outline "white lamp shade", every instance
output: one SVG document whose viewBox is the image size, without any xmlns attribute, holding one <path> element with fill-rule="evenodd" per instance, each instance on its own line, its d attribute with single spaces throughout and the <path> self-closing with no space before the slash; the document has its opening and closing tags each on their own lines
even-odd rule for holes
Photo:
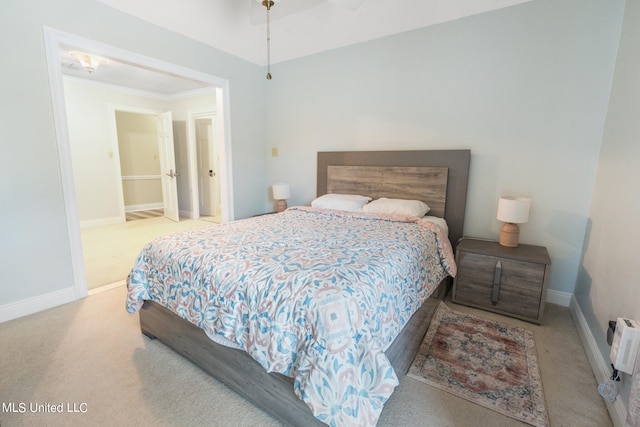
<svg viewBox="0 0 640 427">
<path fill-rule="evenodd" d="M 273 194 L 273 198 L 276 200 L 285 200 L 289 198 L 290 198 L 290 188 L 289 184 L 279 183 L 278 184 L 274 184 L 272 188 Z"/>
<path fill-rule="evenodd" d="M 518 197 L 501 197 L 499 200 L 497 215 L 497 220 L 504 222 L 517 224 L 524 223 L 528 221 L 531 202 L 531 199 Z"/>
</svg>

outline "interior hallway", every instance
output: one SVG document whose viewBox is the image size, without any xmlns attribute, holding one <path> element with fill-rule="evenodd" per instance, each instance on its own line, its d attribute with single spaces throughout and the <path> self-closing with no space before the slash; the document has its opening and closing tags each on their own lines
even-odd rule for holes
<svg viewBox="0 0 640 427">
<path fill-rule="evenodd" d="M 82 229 L 81 233 L 87 283 L 89 291 L 108 285 L 121 283 L 125 280 L 140 251 L 148 242 L 157 237 L 190 228 L 210 226 L 220 219 L 213 217 L 203 217 L 197 220 L 189 219 L 182 219 L 177 223 L 163 217 L 155 217 L 147 219 L 128 221 L 123 223 Z"/>
</svg>

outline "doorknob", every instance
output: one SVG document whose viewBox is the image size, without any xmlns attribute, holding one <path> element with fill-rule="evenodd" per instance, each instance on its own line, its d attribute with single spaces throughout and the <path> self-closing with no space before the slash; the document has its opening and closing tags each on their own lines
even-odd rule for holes
<svg viewBox="0 0 640 427">
<path fill-rule="evenodd" d="M 214 170 L 209 170 L 208 174 L 211 178 L 212 177 L 216 175 L 216 173 L 212 171 Z"/>
<path fill-rule="evenodd" d="M 165 174 L 171 178 L 178 177 L 180 174 L 177 172 L 174 173 L 173 169 L 170 169 L 169 173 L 167 173 Z"/>
</svg>

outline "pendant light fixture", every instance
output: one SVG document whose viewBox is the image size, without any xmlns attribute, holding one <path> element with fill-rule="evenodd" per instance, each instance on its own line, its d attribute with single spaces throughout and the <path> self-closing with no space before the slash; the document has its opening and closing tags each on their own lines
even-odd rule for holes
<svg viewBox="0 0 640 427">
<path fill-rule="evenodd" d="M 266 79 L 271 81 L 272 77 L 270 71 L 270 13 L 271 7 L 275 4 L 273 0 L 263 0 L 262 5 L 266 7 L 267 11 L 267 18 L 266 22 L 267 34 L 267 70 Z"/>
<path fill-rule="evenodd" d="M 68 53 L 73 57 L 79 62 L 82 67 L 90 73 L 93 73 L 100 65 L 109 63 L 106 59 L 92 54 L 76 51 L 72 51 Z"/>
</svg>

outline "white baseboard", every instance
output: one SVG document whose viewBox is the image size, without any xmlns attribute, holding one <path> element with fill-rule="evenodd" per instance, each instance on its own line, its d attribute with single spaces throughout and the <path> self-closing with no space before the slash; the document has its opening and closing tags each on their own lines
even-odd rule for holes
<svg viewBox="0 0 640 427">
<path fill-rule="evenodd" d="M 552 290 L 546 290 L 546 296 L 545 301 L 554 304 L 559 305 L 565 307 L 570 307 L 573 294 L 571 293 L 564 292 Z"/>
<path fill-rule="evenodd" d="M 196 219 L 193 211 L 181 210 L 179 210 L 179 217 L 182 218 Z"/>
<path fill-rule="evenodd" d="M 103 218 L 92 220 L 80 220 L 80 228 L 82 229 L 94 227 L 104 226 L 122 223 L 126 221 L 125 217 L 121 217 L 117 217 Z"/>
<path fill-rule="evenodd" d="M 126 205 L 125 208 L 125 212 L 132 212 L 149 210 L 162 209 L 164 208 L 164 204 L 161 202 L 157 203 L 140 204 L 136 205 Z"/>
<path fill-rule="evenodd" d="M 115 289 L 122 286 L 126 286 L 127 280 L 122 280 L 117 282 L 116 282 L 95 288 L 89 289 L 88 291 L 88 295 L 90 296 Z"/>
<path fill-rule="evenodd" d="M 572 297 L 570 307 L 578 332 L 596 380 L 599 384 L 607 380 L 611 375 L 611 370 L 610 363 L 606 361 L 600 352 L 595 339 L 590 330 L 586 319 L 579 306 L 575 297 Z M 615 427 L 624 427 L 626 423 L 627 408 L 623 401 L 618 398 L 613 402 L 609 402 L 603 399 L 607 407 L 612 422 Z"/>
<path fill-rule="evenodd" d="M 54 307 L 77 300 L 75 287 L 70 287 L 42 295 L 7 304 L 0 306 L 0 323 L 15 319 Z"/>
</svg>

